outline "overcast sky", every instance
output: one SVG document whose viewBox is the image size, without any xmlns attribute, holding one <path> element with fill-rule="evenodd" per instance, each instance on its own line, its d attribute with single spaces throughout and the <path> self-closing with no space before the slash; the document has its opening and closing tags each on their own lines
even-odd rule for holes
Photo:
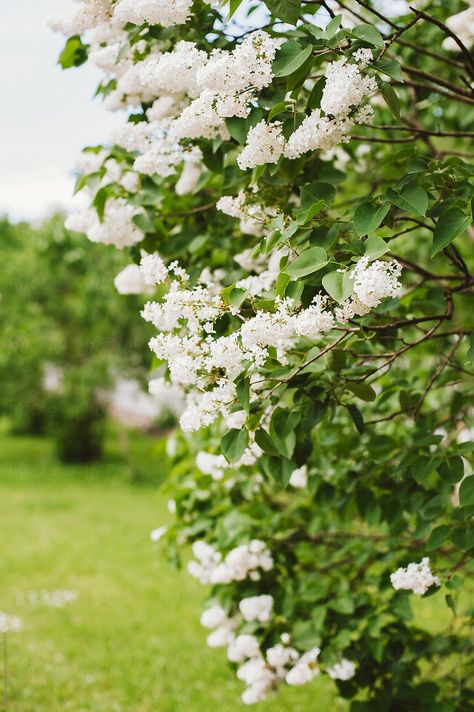
<svg viewBox="0 0 474 712">
<path fill-rule="evenodd" d="M 123 122 L 123 117 L 105 111 L 100 100 L 93 100 L 93 95 L 101 75 L 89 65 L 64 71 L 57 65 L 57 58 L 64 43 L 63 38 L 53 33 L 47 26 L 48 18 L 64 9 L 71 0 L 16 0 L 12 4 L 3 0 L 0 15 L 0 72 L 2 99 L 2 109 L 0 115 L 0 214 L 6 213 L 13 219 L 39 218 L 51 211 L 53 206 L 67 206 L 71 200 L 74 179 L 72 174 L 76 158 L 84 146 L 107 141 L 113 128 Z M 398 3 L 406 7 L 404 0 L 389 0 L 391 8 Z"/>
<path fill-rule="evenodd" d="M 124 119 L 105 110 L 100 101 L 92 99 L 100 74 L 87 66 L 64 71 L 56 64 L 64 39 L 53 33 L 46 24 L 49 17 L 63 10 L 70 0 L 16 0 L 12 3 L 2 2 L 0 25 L 0 64 L 2 107 L 0 115 L 0 214 L 5 212 L 14 219 L 37 218 L 47 213 L 53 205 L 66 205 L 70 200 L 74 182 L 72 170 L 81 147 L 107 140 L 113 128 Z"/>
</svg>

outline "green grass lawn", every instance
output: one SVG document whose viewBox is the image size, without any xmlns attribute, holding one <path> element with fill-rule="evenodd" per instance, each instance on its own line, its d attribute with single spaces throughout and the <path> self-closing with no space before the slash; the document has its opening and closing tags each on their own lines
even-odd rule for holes
<svg viewBox="0 0 474 712">
<path fill-rule="evenodd" d="M 168 521 L 166 500 L 157 486 L 133 484 L 130 477 L 130 466 L 119 457 L 116 445 L 102 465 L 65 467 L 56 463 L 49 442 L 26 438 L 0 437 L 0 610 L 22 617 L 23 631 L 9 634 L 9 712 L 230 712 L 247 709 L 239 700 L 243 688 L 225 662 L 225 651 L 206 648 L 206 633 L 199 623 L 200 608 L 207 592 L 184 572 L 172 572 L 149 539 L 150 530 Z M 257 706 L 263 712 L 321 712 L 345 710 L 346 706 L 335 699 L 333 683 L 326 677 L 300 689 L 282 688 L 280 695 Z M 164 476 L 162 451 L 144 439 L 131 440 L 132 457 L 139 460 L 138 472 L 148 478 L 156 470 L 157 482 Z M 54 591 L 62 588 L 77 591 L 78 599 L 59 609 L 28 601 L 28 592 Z M 0 671 L 0 693 L 3 684 Z"/>
</svg>

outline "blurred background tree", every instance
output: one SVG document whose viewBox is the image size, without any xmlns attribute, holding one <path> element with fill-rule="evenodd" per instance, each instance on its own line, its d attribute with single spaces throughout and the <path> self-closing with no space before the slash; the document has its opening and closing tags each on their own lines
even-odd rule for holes
<svg viewBox="0 0 474 712">
<path fill-rule="evenodd" d="M 63 227 L 64 216 L 58 213 L 36 227 L 24 223 L 12 224 L 5 217 L 0 222 L 0 251 L 2 267 L 0 279 L 0 413 L 8 418 L 12 431 L 27 433 L 49 433 L 55 437 L 59 457 L 64 461 L 90 461 L 100 457 L 104 437 L 105 419 L 104 395 L 111 389 L 117 378 L 134 378 L 144 383 L 149 366 L 146 345 L 148 338 L 148 327 L 138 316 L 144 299 L 132 295 L 125 298 L 117 293 L 111 277 L 127 264 L 127 257 L 102 245 L 94 245 Z"/>
</svg>

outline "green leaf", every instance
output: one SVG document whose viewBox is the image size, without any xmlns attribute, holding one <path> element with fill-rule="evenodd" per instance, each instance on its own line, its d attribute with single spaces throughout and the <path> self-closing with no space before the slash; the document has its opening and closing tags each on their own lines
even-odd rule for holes
<svg viewBox="0 0 474 712">
<path fill-rule="evenodd" d="M 467 361 L 470 362 L 474 362 L 474 330 L 470 335 L 469 342 L 469 346 L 467 354 Z"/>
<path fill-rule="evenodd" d="M 341 303 L 343 302 L 351 296 L 353 288 L 353 281 L 347 272 L 342 272 L 334 271 L 323 276 L 322 283 L 324 288 L 328 293 L 336 302 Z"/>
<path fill-rule="evenodd" d="M 271 119 L 278 115 L 287 109 L 287 104 L 284 102 L 279 102 L 271 108 L 267 118 L 267 122 L 268 124 L 271 120 Z"/>
<path fill-rule="evenodd" d="M 384 254 L 390 250 L 390 249 L 386 242 L 381 238 L 375 235 L 370 235 L 367 239 L 364 244 L 365 250 L 365 255 L 369 257 L 372 260 L 376 259 Z"/>
<path fill-rule="evenodd" d="M 313 87 L 309 96 L 307 104 L 307 109 L 312 110 L 319 107 L 321 100 L 325 83 L 326 82 L 325 77 L 320 77 L 316 82 Z"/>
<path fill-rule="evenodd" d="M 227 22 L 233 16 L 241 4 L 242 4 L 243 0 L 230 0 L 229 7 L 229 13 L 227 18 Z"/>
<path fill-rule="evenodd" d="M 361 382 L 350 382 L 346 384 L 346 388 L 359 398 L 365 401 L 374 401 L 376 398 L 376 393 L 373 388 L 369 385 Z"/>
<path fill-rule="evenodd" d="M 278 448 L 276 446 L 273 442 L 271 436 L 263 429 L 261 428 L 255 431 L 255 441 L 263 451 L 269 454 L 278 456 L 279 454 Z"/>
<path fill-rule="evenodd" d="M 312 183 L 304 186 L 300 190 L 301 204 L 303 208 L 308 208 L 317 200 L 323 199 L 326 204 L 329 204 L 334 199 L 336 191 L 333 185 L 320 181 L 316 181 Z"/>
<path fill-rule="evenodd" d="M 328 24 L 325 29 L 326 36 L 328 39 L 332 38 L 339 28 L 341 24 L 342 19 L 342 15 L 340 14 L 332 18 Z"/>
<path fill-rule="evenodd" d="M 454 207 L 447 210 L 441 214 L 435 227 L 433 238 L 433 243 L 431 257 L 435 256 L 439 252 L 446 247 L 460 234 L 468 227 L 471 221 L 470 215 L 466 215 L 461 209 Z"/>
<path fill-rule="evenodd" d="M 445 598 L 447 606 L 451 609 L 454 615 L 456 616 L 456 608 L 454 600 L 452 595 L 451 594 L 447 594 Z"/>
<path fill-rule="evenodd" d="M 351 34 L 357 38 L 377 48 L 384 48 L 385 45 L 384 40 L 381 34 L 373 25 L 365 24 L 361 24 L 353 29 Z"/>
<path fill-rule="evenodd" d="M 236 385 L 236 392 L 237 398 L 242 406 L 247 412 L 249 411 L 250 397 L 250 382 L 248 376 L 239 380 Z"/>
<path fill-rule="evenodd" d="M 86 62 L 88 57 L 88 45 L 83 44 L 80 36 L 76 35 L 68 39 L 65 46 L 58 59 L 58 64 L 64 69 L 80 66 Z"/>
<path fill-rule="evenodd" d="M 363 236 L 373 231 L 379 227 L 390 209 L 390 202 L 386 201 L 380 205 L 371 201 L 364 201 L 357 206 L 354 215 L 354 230 L 359 237 Z"/>
<path fill-rule="evenodd" d="M 291 264 L 286 266 L 284 270 L 285 273 L 297 278 L 305 276 L 315 272 L 326 266 L 328 262 L 328 258 L 325 250 L 319 247 L 315 247 L 307 250 L 301 254 Z"/>
<path fill-rule="evenodd" d="M 438 467 L 437 471 L 441 478 L 450 483 L 455 484 L 463 478 L 464 474 L 464 466 L 462 458 L 459 456 L 450 456 Z"/>
<path fill-rule="evenodd" d="M 372 64 L 377 70 L 389 76 L 397 81 L 403 81 L 403 77 L 401 68 L 399 62 L 395 60 L 389 59 L 382 59 Z"/>
<path fill-rule="evenodd" d="M 451 527 L 447 525 L 443 525 L 437 527 L 433 529 L 428 539 L 426 547 L 428 551 L 435 549 L 443 543 L 449 536 L 451 531 Z"/>
<path fill-rule="evenodd" d="M 221 449 L 222 453 L 230 464 L 237 462 L 240 459 L 248 445 L 248 435 L 247 430 L 243 429 L 230 429 L 223 437 L 221 443 Z"/>
<path fill-rule="evenodd" d="M 300 226 L 304 225 L 317 215 L 323 210 L 327 203 L 321 199 L 312 204 L 311 203 L 309 207 L 298 210 L 296 214 L 297 221 L 297 225 Z"/>
<path fill-rule="evenodd" d="M 391 189 L 387 189 L 387 198 L 395 205 L 406 212 L 411 213 L 415 212 L 418 216 L 425 216 L 428 207 L 429 201 L 428 195 L 424 189 L 420 186 L 414 185 L 407 185 L 398 193 Z"/>
<path fill-rule="evenodd" d="M 468 476 L 461 483 L 459 491 L 459 495 L 460 505 L 464 507 L 465 506 L 474 505 L 474 476 Z"/>
<path fill-rule="evenodd" d="M 287 42 L 281 47 L 273 64 L 273 72 L 276 77 L 284 77 L 288 76 L 298 69 L 308 58 L 311 54 L 313 49 L 311 45 L 309 45 L 304 49 L 299 43 L 292 41 Z"/>
<path fill-rule="evenodd" d="M 279 19 L 290 24 L 295 25 L 301 13 L 301 0 L 265 0 L 265 4 L 270 12 Z"/>
<path fill-rule="evenodd" d="M 245 300 L 248 295 L 248 290 L 241 288 L 235 287 L 230 291 L 229 298 L 230 304 L 236 308 L 240 307 Z"/>
<path fill-rule="evenodd" d="M 381 87 L 381 92 L 384 99 L 387 105 L 392 113 L 396 118 L 400 119 L 400 109 L 398 96 L 392 87 L 389 83 L 384 82 Z"/>
<path fill-rule="evenodd" d="M 301 418 L 301 412 L 295 411 L 288 411 L 277 406 L 272 416 L 270 430 L 278 437 L 284 439 L 292 432 L 293 432 Z"/>
<path fill-rule="evenodd" d="M 359 434 L 363 434 L 365 428 L 363 418 L 360 412 L 356 406 L 352 404 L 347 404 L 347 408 Z"/>
</svg>

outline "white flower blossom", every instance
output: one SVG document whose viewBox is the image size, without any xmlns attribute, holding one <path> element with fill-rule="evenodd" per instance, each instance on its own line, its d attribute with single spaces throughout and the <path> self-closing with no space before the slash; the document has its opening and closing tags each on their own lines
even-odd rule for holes
<svg viewBox="0 0 474 712">
<path fill-rule="evenodd" d="M 356 668 L 354 662 L 351 661 L 343 657 L 340 661 L 331 667 L 326 669 L 327 674 L 333 679 L 346 681 L 354 677 Z"/>
<path fill-rule="evenodd" d="M 117 274 L 114 280 L 114 285 L 118 292 L 123 295 L 149 293 L 154 290 L 146 283 L 142 273 L 138 265 L 134 264 L 130 264 L 124 268 L 121 272 Z"/>
<path fill-rule="evenodd" d="M 306 684 L 314 679 L 320 672 L 317 662 L 318 657 L 320 652 L 320 648 L 313 648 L 299 658 L 297 662 L 286 675 L 285 679 L 288 684 L 292 686 L 298 686 Z"/>
<path fill-rule="evenodd" d="M 439 578 L 433 575 L 430 569 L 430 561 L 429 557 L 424 557 L 420 563 L 411 563 L 405 568 L 401 567 L 391 574 L 390 578 L 393 588 L 397 590 L 410 590 L 417 595 L 422 596 L 432 586 L 441 586 Z"/>
<path fill-rule="evenodd" d="M 270 595 L 260 595 L 242 599 L 239 604 L 239 609 L 245 621 L 257 621 L 263 623 L 269 621 L 273 608 L 273 597 Z"/>
<path fill-rule="evenodd" d="M 281 122 L 276 122 L 268 124 L 263 120 L 249 130 L 246 140 L 246 144 L 242 152 L 237 158 L 237 163 L 241 169 L 250 169 L 260 165 L 272 163 L 276 163 L 282 155 L 284 150 L 285 142 L 282 132 L 282 127 Z"/>
<path fill-rule="evenodd" d="M 150 537 L 151 541 L 155 542 L 159 542 L 167 532 L 169 527 L 165 526 L 161 526 L 161 527 L 155 529 L 150 533 Z"/>
<path fill-rule="evenodd" d="M 307 487 L 308 481 L 308 476 L 307 467 L 308 466 L 304 465 L 299 468 L 294 470 L 291 474 L 290 478 L 289 483 L 292 487 L 303 489 Z"/>
</svg>

